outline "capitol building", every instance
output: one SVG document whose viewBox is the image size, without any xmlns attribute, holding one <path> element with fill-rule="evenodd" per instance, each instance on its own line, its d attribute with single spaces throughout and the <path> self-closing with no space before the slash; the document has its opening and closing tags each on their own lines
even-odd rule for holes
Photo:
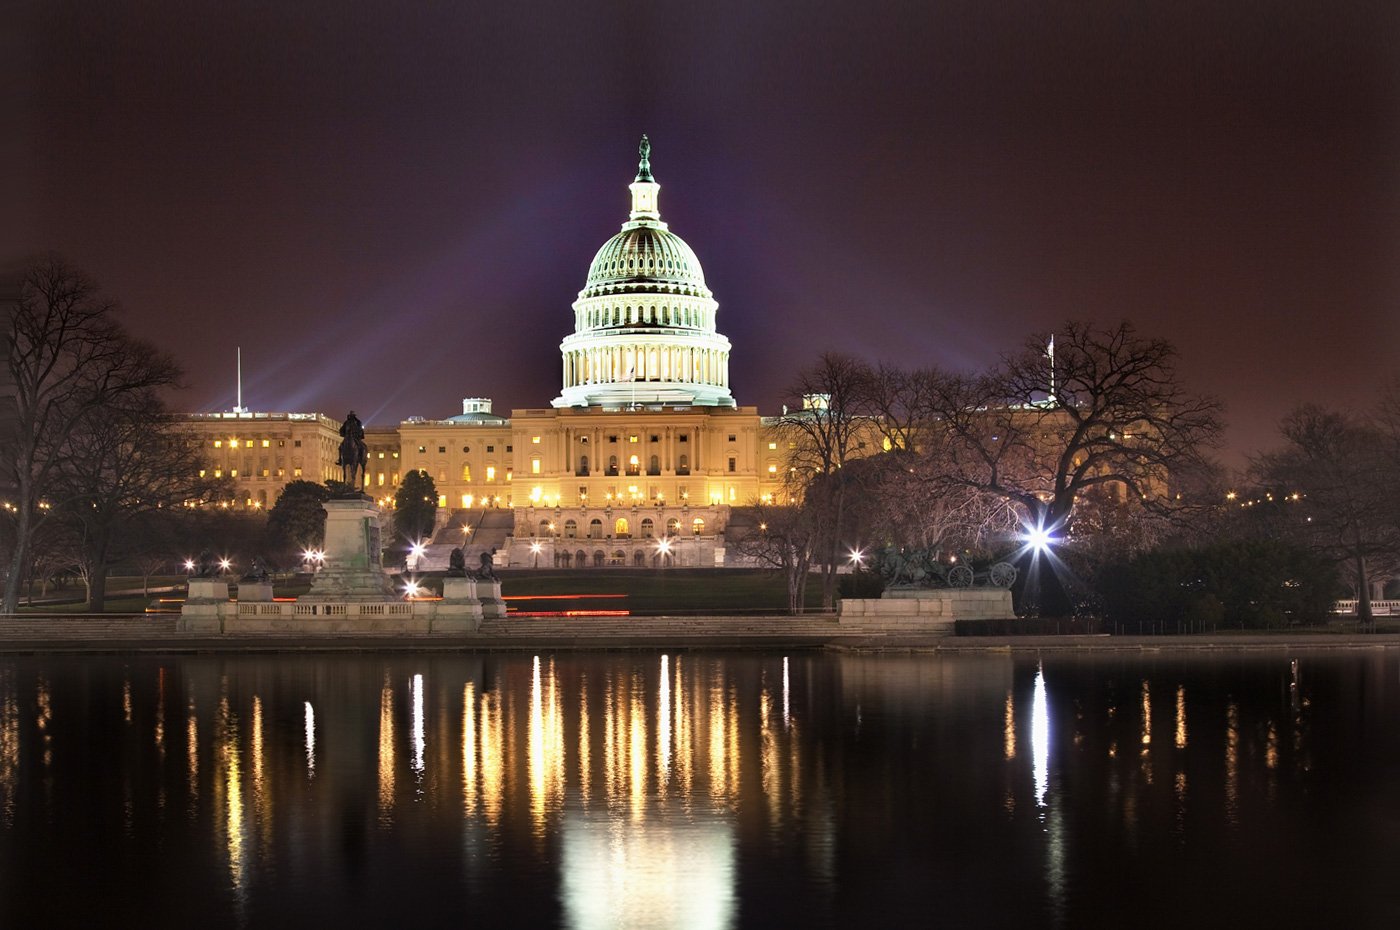
<svg viewBox="0 0 1400 930">
<path fill-rule="evenodd" d="M 733 398 L 729 382 L 730 341 L 717 329 L 719 308 L 695 251 L 660 218 L 660 186 L 651 172 L 649 142 L 643 137 L 626 222 L 596 253 L 573 307 L 573 331 L 560 342 L 561 390 L 548 406 L 496 413 L 489 397 L 466 397 L 460 414 L 440 419 L 413 417 L 395 426 L 366 428 L 369 454 L 365 491 L 388 507 L 403 474 L 416 469 L 432 477 L 439 494 L 438 527 L 429 548 L 426 567 L 444 567 L 451 548 L 465 546 L 469 560 L 492 549 L 501 567 L 687 566 L 712 567 L 735 563 L 724 542 L 734 506 L 781 499 L 786 451 L 771 422 Z M 269 508 L 288 481 L 337 478 L 338 421 L 319 413 L 264 413 L 241 410 L 188 416 L 217 476 L 230 476 L 238 488 L 237 507 Z"/>
</svg>

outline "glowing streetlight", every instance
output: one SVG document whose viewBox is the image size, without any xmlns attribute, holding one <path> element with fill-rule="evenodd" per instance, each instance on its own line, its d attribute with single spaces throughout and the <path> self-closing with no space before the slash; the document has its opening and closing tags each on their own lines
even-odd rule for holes
<svg viewBox="0 0 1400 930">
<path fill-rule="evenodd" d="M 670 540 L 666 538 L 658 539 L 657 546 L 657 550 L 661 560 L 661 567 L 665 568 L 671 551 L 671 544 Z"/>
<path fill-rule="evenodd" d="M 231 566 L 231 560 L 228 558 L 222 558 L 219 563 L 222 571 L 226 572 L 230 570 Z"/>
<path fill-rule="evenodd" d="M 405 585 L 405 594 L 406 598 L 410 599 L 418 597 L 421 591 L 420 585 L 414 581 L 408 581 Z"/>
<path fill-rule="evenodd" d="M 530 544 L 530 549 L 534 556 L 534 568 L 538 569 L 538 557 L 542 547 L 540 543 L 537 541 Z"/>
<path fill-rule="evenodd" d="M 193 559 L 186 559 L 183 564 L 184 567 L 187 572 L 192 572 L 195 570 L 196 564 Z"/>
</svg>

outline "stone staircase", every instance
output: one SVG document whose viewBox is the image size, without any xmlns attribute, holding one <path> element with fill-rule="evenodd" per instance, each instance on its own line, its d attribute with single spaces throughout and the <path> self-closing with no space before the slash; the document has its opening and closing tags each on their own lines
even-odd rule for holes
<svg viewBox="0 0 1400 930">
<path fill-rule="evenodd" d="M 507 509 L 488 509 L 475 508 L 467 510 L 454 510 L 445 524 L 437 529 L 418 564 L 418 572 L 445 571 L 449 568 L 451 549 L 463 546 L 466 567 L 474 571 L 478 568 L 481 553 L 504 549 L 514 530 L 514 511 Z M 471 528 L 469 533 L 462 532 L 464 526 Z"/>
<path fill-rule="evenodd" d="M 0 640 L 32 640 L 49 641 L 142 639 L 171 636 L 175 633 L 178 615 L 174 614 L 152 615 L 97 615 L 66 617 L 29 615 L 0 618 Z"/>
</svg>

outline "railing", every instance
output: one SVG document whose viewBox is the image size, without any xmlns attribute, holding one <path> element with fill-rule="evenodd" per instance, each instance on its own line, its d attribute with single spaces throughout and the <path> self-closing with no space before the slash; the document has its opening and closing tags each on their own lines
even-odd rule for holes
<svg viewBox="0 0 1400 930">
<path fill-rule="evenodd" d="M 1400 615 L 1400 600 L 1371 600 L 1371 610 L 1373 616 L 1391 616 Z M 1344 599 L 1335 602 L 1332 610 L 1333 614 L 1356 616 L 1359 603 L 1358 599 Z"/>
</svg>

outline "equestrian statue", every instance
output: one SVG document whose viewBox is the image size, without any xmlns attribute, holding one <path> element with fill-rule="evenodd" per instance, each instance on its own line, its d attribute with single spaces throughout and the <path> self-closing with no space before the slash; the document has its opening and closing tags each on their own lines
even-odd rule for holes
<svg viewBox="0 0 1400 930">
<path fill-rule="evenodd" d="M 339 431 L 342 439 L 339 449 L 338 463 L 342 470 L 342 482 L 358 491 L 362 488 L 365 478 L 368 455 L 363 425 L 352 409 L 348 414 Z"/>
</svg>

